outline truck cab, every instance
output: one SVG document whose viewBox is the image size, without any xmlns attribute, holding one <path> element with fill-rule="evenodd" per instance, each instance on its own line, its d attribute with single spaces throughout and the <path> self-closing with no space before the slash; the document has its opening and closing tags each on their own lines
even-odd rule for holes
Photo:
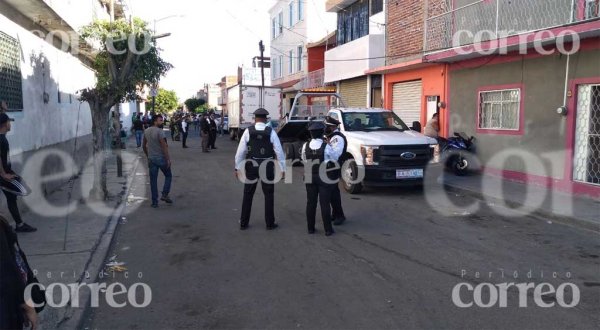
<svg viewBox="0 0 600 330">
<path fill-rule="evenodd" d="M 340 130 L 346 137 L 348 143 L 345 163 L 342 168 L 342 182 L 345 190 L 352 194 L 360 193 L 364 185 L 377 186 L 422 185 L 426 167 L 433 160 L 434 148 L 437 143 L 435 139 L 427 137 L 416 130 L 409 128 L 393 111 L 377 108 L 355 108 L 345 107 L 338 94 L 316 94 L 320 97 L 326 96 L 338 98 L 342 106 L 337 107 L 313 106 L 299 106 L 298 98 L 313 95 L 308 93 L 301 93 L 296 96 L 293 107 L 279 127 L 278 133 L 288 160 L 296 160 L 300 158 L 300 152 L 302 145 L 310 139 L 307 128 L 311 121 L 324 120 L 326 116 L 330 116 L 340 121 Z"/>
<path fill-rule="evenodd" d="M 394 112 L 385 109 L 371 108 L 336 108 L 329 111 L 328 115 L 340 121 L 340 130 L 346 137 L 348 144 L 345 157 L 348 161 L 343 167 L 344 189 L 350 193 L 359 193 L 364 185 L 379 186 L 414 185 L 422 184 L 425 169 L 433 158 L 433 151 L 437 141 L 409 128 Z M 360 175 L 364 175 L 362 182 L 356 182 Z"/>
</svg>

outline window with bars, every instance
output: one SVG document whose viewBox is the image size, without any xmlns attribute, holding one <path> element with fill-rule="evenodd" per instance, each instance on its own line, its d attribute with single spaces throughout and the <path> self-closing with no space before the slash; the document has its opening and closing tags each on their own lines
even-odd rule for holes
<svg viewBox="0 0 600 330">
<path fill-rule="evenodd" d="M 303 2 L 305 0 L 298 0 L 298 21 L 299 21 L 303 20 L 304 16 L 304 12 L 303 14 L 304 9 Z"/>
<path fill-rule="evenodd" d="M 517 131 L 520 129 L 520 105 L 521 89 L 504 89 L 506 90 L 484 91 L 480 92 L 479 99 L 480 99 L 479 112 L 478 128 L 483 129 Z"/>
<path fill-rule="evenodd" d="M 288 6 L 289 6 L 289 26 L 291 27 L 294 25 L 295 15 L 294 13 L 295 5 L 293 0 L 292 2 L 290 2 Z"/>
<path fill-rule="evenodd" d="M 9 111 L 23 111 L 23 106 L 22 79 L 20 64 L 20 46 L 18 40 L 0 31 L 0 100 L 5 100 L 8 105 Z"/>
<path fill-rule="evenodd" d="M 283 29 L 284 21 L 283 11 L 280 11 L 278 15 L 278 35 L 282 34 L 283 33 Z"/>
<path fill-rule="evenodd" d="M 338 27 L 337 42 L 339 46 L 365 36 L 369 34 L 369 19 L 370 1 L 366 0 L 361 0 L 348 7 L 338 13 Z"/>
<path fill-rule="evenodd" d="M 298 71 L 302 71 L 303 69 L 303 46 L 298 46 L 297 49 L 297 69 Z"/>
<path fill-rule="evenodd" d="M 283 68 L 284 60 L 283 55 L 279 55 L 278 64 L 278 78 L 281 78 L 283 75 Z"/>
</svg>

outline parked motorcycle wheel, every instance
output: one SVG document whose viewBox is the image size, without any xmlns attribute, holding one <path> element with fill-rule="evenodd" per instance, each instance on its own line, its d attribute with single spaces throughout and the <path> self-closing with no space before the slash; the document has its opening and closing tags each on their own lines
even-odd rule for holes
<svg viewBox="0 0 600 330">
<path fill-rule="evenodd" d="M 452 169 L 456 176 L 463 176 L 467 174 L 469 169 L 469 161 L 464 157 L 459 155 L 455 157 L 454 157 L 451 163 Z"/>
</svg>

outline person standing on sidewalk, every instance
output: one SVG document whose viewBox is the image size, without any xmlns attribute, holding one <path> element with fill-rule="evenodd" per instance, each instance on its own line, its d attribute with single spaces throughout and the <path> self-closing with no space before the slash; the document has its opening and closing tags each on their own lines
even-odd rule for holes
<svg viewBox="0 0 600 330">
<path fill-rule="evenodd" d="M 207 116 L 205 112 L 202 115 L 200 122 L 201 131 L 202 147 L 202 152 L 207 153 L 209 152 L 210 120 Z"/>
<path fill-rule="evenodd" d="M 188 136 L 189 123 L 188 120 L 189 119 L 186 115 L 185 117 L 183 117 L 181 121 L 182 137 L 182 147 L 184 148 L 188 148 L 186 144 Z"/>
<path fill-rule="evenodd" d="M 334 151 L 334 160 L 338 162 L 340 169 L 332 172 L 334 180 L 339 181 L 341 178 L 341 168 L 345 161 L 345 157 L 347 148 L 347 140 L 343 133 L 342 134 L 339 130 L 340 121 L 328 115 L 325 121 L 326 127 L 326 132 L 328 143 Z M 335 184 L 332 188 L 331 202 L 332 212 L 332 218 L 334 225 L 340 225 L 344 223 L 346 219 L 343 209 L 341 199 L 341 193 L 339 188 L 339 184 Z"/>
<path fill-rule="evenodd" d="M 331 197 L 334 184 L 328 183 L 325 179 L 321 177 L 321 164 L 327 163 L 327 171 L 322 175 L 328 175 L 330 169 L 333 161 L 337 158 L 332 147 L 326 143 L 323 139 L 325 128 L 324 122 L 314 122 L 309 127 L 309 132 L 311 136 L 311 140 L 303 145 L 301 155 L 302 160 L 308 169 L 308 173 L 312 176 L 310 178 L 305 175 L 305 182 L 307 194 L 306 216 L 307 220 L 308 234 L 315 234 L 315 228 L 317 203 L 320 204 L 322 219 L 326 237 L 334 234 L 331 216 Z M 330 177 L 327 179 L 331 180 L 334 178 Z"/>
<path fill-rule="evenodd" d="M 12 169 L 9 157 L 10 153 L 10 145 L 5 135 L 11 130 L 11 122 L 15 120 L 11 118 L 5 113 L 3 112 L 0 115 L 0 159 L 1 157 L 0 166 L 0 185 L 5 186 L 13 183 L 19 178 Z M 8 209 L 16 224 L 16 232 L 35 232 L 37 229 L 27 224 L 22 220 L 18 206 L 16 194 L 7 190 L 3 190 L 6 197 Z M 2 108 L 4 111 L 5 106 L 3 104 Z"/>
<path fill-rule="evenodd" d="M 143 138 L 144 126 L 141 113 L 138 113 L 133 123 L 133 126 L 136 139 L 137 148 L 141 148 Z"/>
<path fill-rule="evenodd" d="M 31 329 L 37 329 L 38 325 L 38 316 L 36 310 L 33 306 L 34 294 L 26 299 L 25 295 L 26 287 L 36 281 L 35 277 L 28 263 L 25 255 L 20 248 L 17 236 L 9 224 L 7 220 L 0 216 L 0 329 L 23 329 L 25 326 Z M 36 303 L 44 303 L 41 301 L 36 301 Z"/>
<path fill-rule="evenodd" d="M 261 107 L 254 112 L 255 120 L 255 125 L 248 127 L 242 136 L 235 157 L 235 176 L 239 178 L 239 172 L 244 166 L 245 172 L 245 180 L 244 191 L 240 224 L 240 229 L 244 230 L 248 228 L 251 212 L 253 197 L 259 181 L 261 182 L 263 193 L 265 197 L 265 220 L 267 230 L 273 230 L 279 226 L 275 223 L 274 210 L 274 191 L 275 163 L 274 158 L 276 157 L 284 176 L 285 174 L 285 156 L 279 139 L 276 133 L 270 128 L 266 127 L 266 122 L 269 112 Z M 266 171 L 259 171 L 260 165 L 265 161 L 267 162 Z"/>
<path fill-rule="evenodd" d="M 164 174 L 165 180 L 162 192 L 161 200 L 171 205 L 173 202 L 169 197 L 172 179 L 171 164 L 168 148 L 162 127 L 164 122 L 163 116 L 159 114 L 153 116 L 152 121 L 153 126 L 145 130 L 144 135 L 143 149 L 148 159 L 152 204 L 153 209 L 158 207 L 158 177 L 159 169 Z"/>
</svg>

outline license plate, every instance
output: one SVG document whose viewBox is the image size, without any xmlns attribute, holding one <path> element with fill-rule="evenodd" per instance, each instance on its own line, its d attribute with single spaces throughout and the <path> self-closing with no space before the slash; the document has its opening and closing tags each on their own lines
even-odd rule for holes
<svg viewBox="0 0 600 330">
<path fill-rule="evenodd" d="M 423 169 L 412 169 L 410 170 L 396 170 L 396 178 L 399 179 L 418 178 L 423 178 Z"/>
</svg>

